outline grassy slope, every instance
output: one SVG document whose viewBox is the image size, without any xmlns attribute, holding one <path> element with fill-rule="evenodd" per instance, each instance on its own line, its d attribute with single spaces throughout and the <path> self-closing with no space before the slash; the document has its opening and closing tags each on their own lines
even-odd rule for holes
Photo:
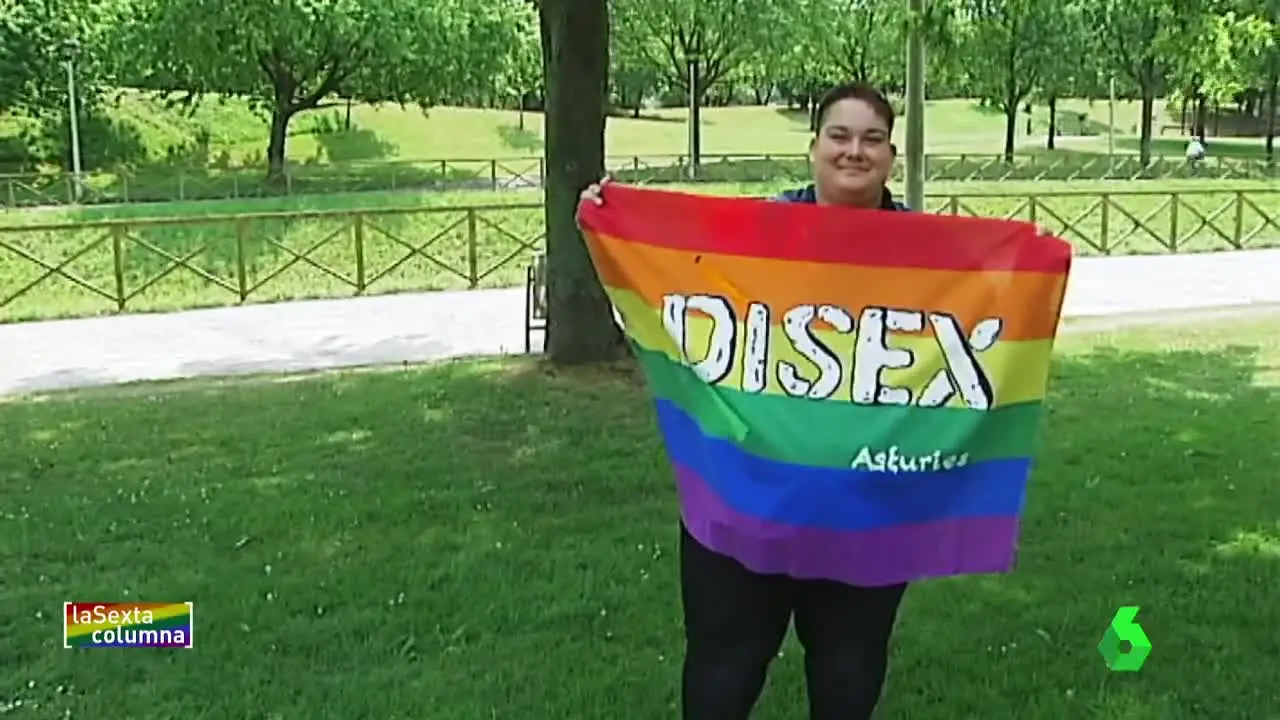
<svg viewBox="0 0 1280 720">
<path fill-rule="evenodd" d="M 0 637 L 0 713 L 21 701 L 16 718 L 479 720 L 663 720 L 674 717 L 681 647 L 676 586 L 674 492 L 640 384 L 623 373 L 553 373 L 524 359 L 302 378 L 143 385 L 8 401 L 0 415 Z M 1265 441 L 1280 410 L 1280 325 L 1256 321 L 1062 338 L 1059 344 L 1041 446 L 1026 512 L 1019 568 L 1014 574 L 923 583 L 909 593 L 899 630 L 883 720 L 974 718 L 1037 720 L 1269 720 L 1280 706 L 1274 671 L 1280 555 L 1273 490 L 1280 446 Z M 60 649 L 62 601 L 187 601 L 198 602 L 194 652 L 68 652 Z M 1108 674 L 1095 648 L 1117 606 L 1135 604 L 1155 649 L 1141 673 Z M 773 671 L 759 720 L 799 718 L 803 689 L 799 649 L 790 641 Z"/>
<path fill-rule="evenodd" d="M 338 106 L 302 114 L 293 123 L 288 155 L 295 162 L 369 161 L 447 159 L 481 159 L 537 155 L 541 153 L 542 117 L 528 112 L 523 131 L 516 112 L 439 107 L 424 114 L 420 108 L 354 106 L 352 131 L 341 130 L 345 108 Z M 118 145 L 138 145 L 152 162 L 174 156 L 200 165 L 254 164 L 262 162 L 266 135 L 266 123 L 238 101 L 206 100 L 190 116 L 139 93 L 123 91 L 110 115 L 120 126 Z M 804 148 L 807 132 L 804 116 L 768 107 L 711 108 L 705 112 L 704 149 L 707 153 L 800 153 Z M 927 151 L 938 154 L 993 153 L 1001 151 L 1004 118 L 964 99 L 929 103 Z M 685 110 L 646 111 L 644 119 L 611 118 L 606 145 L 613 156 L 682 154 L 686 144 Z M 1097 133 L 1103 132 L 1107 116 L 1107 103 L 1068 99 L 1060 104 L 1063 118 L 1083 111 Z M 1106 137 L 1100 135 L 1062 138 L 1060 146 L 1070 151 L 1106 153 Z M 1117 104 L 1116 131 L 1125 137 L 1137 131 L 1138 105 L 1126 102 Z M 1023 149 L 1031 152 L 1043 147 L 1047 118 L 1042 108 L 1035 115 L 1035 136 L 1018 136 Z M 1223 141 L 1213 143 L 1217 154 L 1260 153 L 1261 140 Z M 1181 154 L 1181 140 L 1167 136 L 1156 148 L 1162 153 Z M 201 134 L 209 135 L 209 152 L 191 153 L 190 148 Z M 20 122 L 0 117 L 0 138 L 13 133 Z M 1133 150 L 1131 138 L 1121 137 L 1118 150 Z"/>
</svg>

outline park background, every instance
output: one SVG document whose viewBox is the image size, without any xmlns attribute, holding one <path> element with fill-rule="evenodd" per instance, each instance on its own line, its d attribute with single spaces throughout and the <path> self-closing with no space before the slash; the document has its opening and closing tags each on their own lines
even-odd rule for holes
<svg viewBox="0 0 1280 720">
<path fill-rule="evenodd" d="M 907 29 L 919 28 L 926 41 L 926 211 L 1035 220 L 1088 255 L 1229 251 L 1280 245 L 1274 138 L 1280 63 L 1280 9 L 1275 0 L 932 0 L 542 0 L 308 0 L 15 0 L 0 7 L 0 323 L 365 294 L 524 285 L 547 243 L 546 193 L 567 154 L 591 161 L 577 172 L 702 193 L 763 196 L 806 181 L 812 102 L 831 83 L 858 79 L 881 87 L 905 110 Z M 681 647 L 674 570 L 674 496 L 640 382 L 625 360 L 565 370 L 532 358 L 488 358 L 378 372 L 189 381 L 8 398 L 0 402 L 0 663 L 0 712 L 31 718 L 673 718 Z M 1017 574 L 929 583 L 912 591 L 905 610 L 884 716 L 1155 719 L 1280 717 L 1270 660 L 1279 652 L 1271 591 L 1280 579 L 1280 524 L 1269 504 L 1275 479 L 1280 325 L 1259 318 L 1063 334 Z M 197 600 L 197 650 L 185 655 L 61 651 L 56 611 L 64 600 Z M 1107 674 L 1095 647 L 1118 604 L 1138 603 L 1155 651 L 1141 674 Z M 596 293 L 576 232 L 553 234 L 549 272 L 562 300 Z M 758 716 L 792 719 L 804 700 L 798 647 L 787 644 Z M 550 311 L 568 336 L 607 332 L 608 317 L 553 301 Z M 1181 155 L 1190 134 L 1207 135 L 1209 159 L 1193 170 Z"/>
</svg>

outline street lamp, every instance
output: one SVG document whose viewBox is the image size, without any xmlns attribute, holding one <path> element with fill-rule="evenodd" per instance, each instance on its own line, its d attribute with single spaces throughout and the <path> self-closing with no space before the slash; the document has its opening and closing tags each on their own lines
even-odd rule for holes
<svg viewBox="0 0 1280 720">
<path fill-rule="evenodd" d="M 907 0 L 909 21 L 907 42 L 906 95 L 906 197 L 908 206 L 919 211 L 924 211 L 924 90 L 925 80 L 924 17 L 926 0 Z"/>
<path fill-rule="evenodd" d="M 82 191 L 82 165 L 78 116 L 78 107 L 76 90 L 75 61 L 80 49 L 78 41 L 74 39 L 70 39 L 63 43 L 64 63 L 66 68 L 68 97 L 71 152 L 73 180 L 73 197 L 75 202 L 80 202 Z"/>
</svg>

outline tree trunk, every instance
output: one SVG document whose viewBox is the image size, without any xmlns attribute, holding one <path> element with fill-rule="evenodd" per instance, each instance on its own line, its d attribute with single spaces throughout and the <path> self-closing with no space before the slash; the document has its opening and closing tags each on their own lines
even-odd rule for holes
<svg viewBox="0 0 1280 720">
<path fill-rule="evenodd" d="M 1277 127 L 1277 101 L 1280 94 L 1280 58 L 1273 59 L 1266 109 L 1267 115 L 1265 125 L 1265 152 L 1269 161 L 1275 162 L 1275 138 Z"/>
<path fill-rule="evenodd" d="M 1018 104 L 1016 99 L 1009 99 L 1005 104 L 1004 110 L 1006 123 L 1003 155 L 1005 163 L 1014 163 L 1014 153 L 1016 133 Z"/>
<path fill-rule="evenodd" d="M 690 132 L 689 147 L 690 156 L 689 161 L 690 171 L 692 175 L 691 179 L 697 179 L 700 172 L 701 160 L 701 109 L 705 105 L 707 93 L 704 86 L 700 61 L 694 61 L 690 69 L 691 83 L 691 101 L 689 111 L 688 128 Z"/>
<path fill-rule="evenodd" d="M 615 359 L 623 346 L 611 307 L 598 279 L 575 219 L 580 191 L 603 176 L 608 67 L 609 15 L 606 0 L 542 0 L 539 9 L 546 87 L 545 130 L 546 183 L 545 188 L 545 221 L 548 251 L 548 308 L 547 351 L 553 363 L 576 364 Z"/>
<path fill-rule="evenodd" d="M 1140 142 L 1140 166 L 1144 175 L 1151 161 L 1151 155 L 1153 115 L 1155 98 L 1154 82 L 1144 83 L 1141 91 Z"/>
<path fill-rule="evenodd" d="M 1056 118 L 1057 120 L 1056 109 L 1057 97 L 1051 93 L 1047 101 L 1048 123 L 1047 150 L 1055 150 L 1057 129 Z"/>
<path fill-rule="evenodd" d="M 277 179 L 283 177 L 285 168 L 286 145 L 289 122 L 293 112 L 278 105 L 273 110 L 271 120 L 267 153 L 268 167 L 268 178 Z"/>
</svg>

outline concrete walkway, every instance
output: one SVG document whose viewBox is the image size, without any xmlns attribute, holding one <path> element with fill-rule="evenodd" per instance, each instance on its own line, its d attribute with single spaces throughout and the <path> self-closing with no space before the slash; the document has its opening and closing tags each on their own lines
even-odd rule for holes
<svg viewBox="0 0 1280 720">
<path fill-rule="evenodd" d="M 170 313 L 0 325 L 0 395 L 137 381 L 417 362 L 469 355 L 523 352 L 523 288 L 461 292 L 438 292 L 336 300 L 295 302 Z M 1202 310 L 1238 306 L 1280 305 L 1280 249 L 1224 253 L 1077 259 L 1063 314 L 1069 319 Z"/>
</svg>

